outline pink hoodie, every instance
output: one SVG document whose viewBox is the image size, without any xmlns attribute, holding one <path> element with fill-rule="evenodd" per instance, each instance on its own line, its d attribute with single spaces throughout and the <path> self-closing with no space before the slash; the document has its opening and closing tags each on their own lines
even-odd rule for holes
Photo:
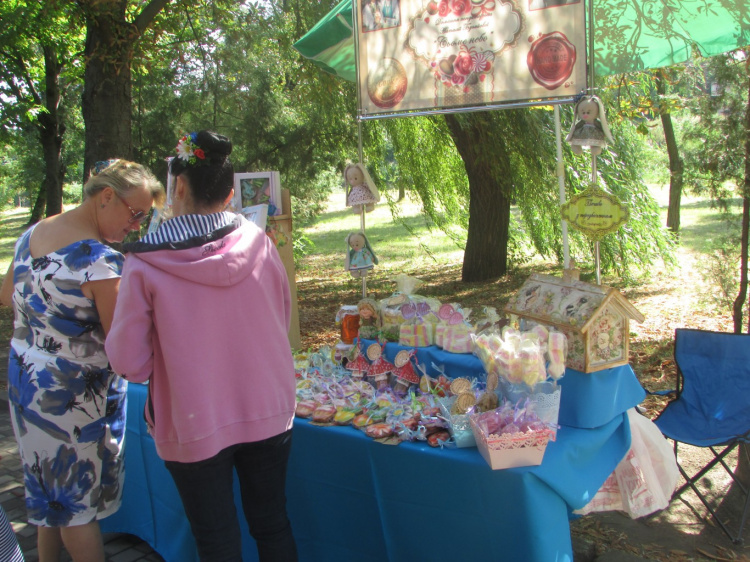
<svg viewBox="0 0 750 562">
<path fill-rule="evenodd" d="M 140 248 L 126 257 L 112 328 L 106 340 L 106 350 L 113 370 L 132 382 L 149 382 L 149 403 L 146 414 L 158 453 L 165 461 L 193 462 L 209 458 L 230 445 L 263 440 L 292 428 L 295 399 L 295 381 L 292 355 L 287 335 L 290 318 L 290 295 L 286 272 L 276 249 L 267 235 L 252 223 L 247 221 L 219 239 L 209 235 L 198 241 L 179 243 L 164 249 Z"/>
</svg>

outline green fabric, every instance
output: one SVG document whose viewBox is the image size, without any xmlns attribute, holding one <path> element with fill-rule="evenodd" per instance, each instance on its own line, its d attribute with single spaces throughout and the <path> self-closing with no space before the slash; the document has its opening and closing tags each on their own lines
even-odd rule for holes
<svg viewBox="0 0 750 562">
<path fill-rule="evenodd" d="M 595 34 L 594 65 L 596 76 L 617 74 L 678 64 L 691 58 L 693 47 L 703 56 L 711 56 L 750 45 L 750 0 L 594 0 Z M 328 72 L 350 81 L 356 81 L 356 66 L 352 28 L 352 0 L 344 0 L 293 45 L 301 54 Z"/>
<path fill-rule="evenodd" d="M 596 76 L 618 74 L 651 68 L 668 66 L 686 61 L 692 56 L 694 47 L 701 56 L 712 56 L 750 45 L 750 2 L 746 0 L 594 0 L 595 31 L 594 36 L 594 67 Z"/>
<path fill-rule="evenodd" d="M 307 33 L 293 45 L 295 49 L 325 71 L 350 81 L 356 82 L 356 66 L 352 16 L 352 0 L 343 0 L 337 6 L 322 19 Z"/>
</svg>

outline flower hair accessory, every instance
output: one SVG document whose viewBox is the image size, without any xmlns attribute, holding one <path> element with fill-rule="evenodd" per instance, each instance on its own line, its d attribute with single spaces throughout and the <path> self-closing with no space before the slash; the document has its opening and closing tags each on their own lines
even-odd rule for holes
<svg viewBox="0 0 750 562">
<path fill-rule="evenodd" d="M 182 137 L 176 147 L 177 157 L 181 159 L 187 164 L 195 165 L 198 164 L 208 164 L 209 162 L 204 150 L 197 145 L 197 133 L 193 132 Z"/>
</svg>

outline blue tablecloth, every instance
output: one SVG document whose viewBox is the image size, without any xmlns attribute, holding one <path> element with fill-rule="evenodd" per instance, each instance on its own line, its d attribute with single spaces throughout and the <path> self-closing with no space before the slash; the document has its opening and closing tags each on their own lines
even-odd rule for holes
<svg viewBox="0 0 750 562">
<path fill-rule="evenodd" d="M 562 425 L 554 442 L 549 443 L 541 466 L 492 471 L 476 449 L 433 449 L 423 443 L 403 443 L 395 447 L 377 443 L 351 427 L 320 427 L 296 418 L 287 484 L 288 508 L 302 561 L 361 560 L 374 562 L 428 560 L 438 562 L 460 559 L 538 561 L 573 561 L 568 519 L 571 510 L 585 506 L 627 451 L 630 444 L 630 432 L 625 411 L 642 400 L 644 391 L 632 388 L 630 367 L 621 367 L 598 379 L 588 379 L 598 396 L 592 403 L 580 402 L 589 400 L 585 378 L 567 395 L 564 386 L 561 400 L 572 410 L 618 411 L 593 428 Z M 102 521 L 103 532 L 133 533 L 147 542 L 168 562 L 196 562 L 194 543 L 175 488 L 146 430 L 142 415 L 146 387 L 131 383 L 128 392 L 125 499 L 119 512 Z M 258 560 L 254 545 L 243 520 L 243 554 L 246 561 Z"/>
</svg>

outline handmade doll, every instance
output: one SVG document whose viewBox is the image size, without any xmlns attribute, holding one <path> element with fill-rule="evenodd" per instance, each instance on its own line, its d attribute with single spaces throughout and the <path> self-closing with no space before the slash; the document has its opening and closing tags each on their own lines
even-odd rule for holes
<svg viewBox="0 0 750 562">
<path fill-rule="evenodd" d="M 357 305 L 360 318 L 359 337 L 366 339 L 373 339 L 376 337 L 381 325 L 379 306 L 376 300 L 369 298 L 363 298 Z"/>
<path fill-rule="evenodd" d="M 355 212 L 360 213 L 363 207 L 368 212 L 374 210 L 374 204 L 378 202 L 380 198 L 378 191 L 364 166 L 359 163 L 355 164 L 349 163 L 344 170 L 344 176 L 347 186 L 346 205 L 352 207 Z"/>
<path fill-rule="evenodd" d="M 573 125 L 566 139 L 571 145 L 572 151 L 577 154 L 581 154 L 584 148 L 589 148 L 592 155 L 599 155 L 608 142 L 614 142 L 607 124 L 606 117 L 602 103 L 598 97 L 591 95 L 582 97 L 575 107 L 575 117 Z"/>
<path fill-rule="evenodd" d="M 349 233 L 346 240 L 348 245 L 348 249 L 346 257 L 345 266 L 353 277 L 365 277 L 378 261 L 364 233 L 362 232 Z"/>
</svg>

